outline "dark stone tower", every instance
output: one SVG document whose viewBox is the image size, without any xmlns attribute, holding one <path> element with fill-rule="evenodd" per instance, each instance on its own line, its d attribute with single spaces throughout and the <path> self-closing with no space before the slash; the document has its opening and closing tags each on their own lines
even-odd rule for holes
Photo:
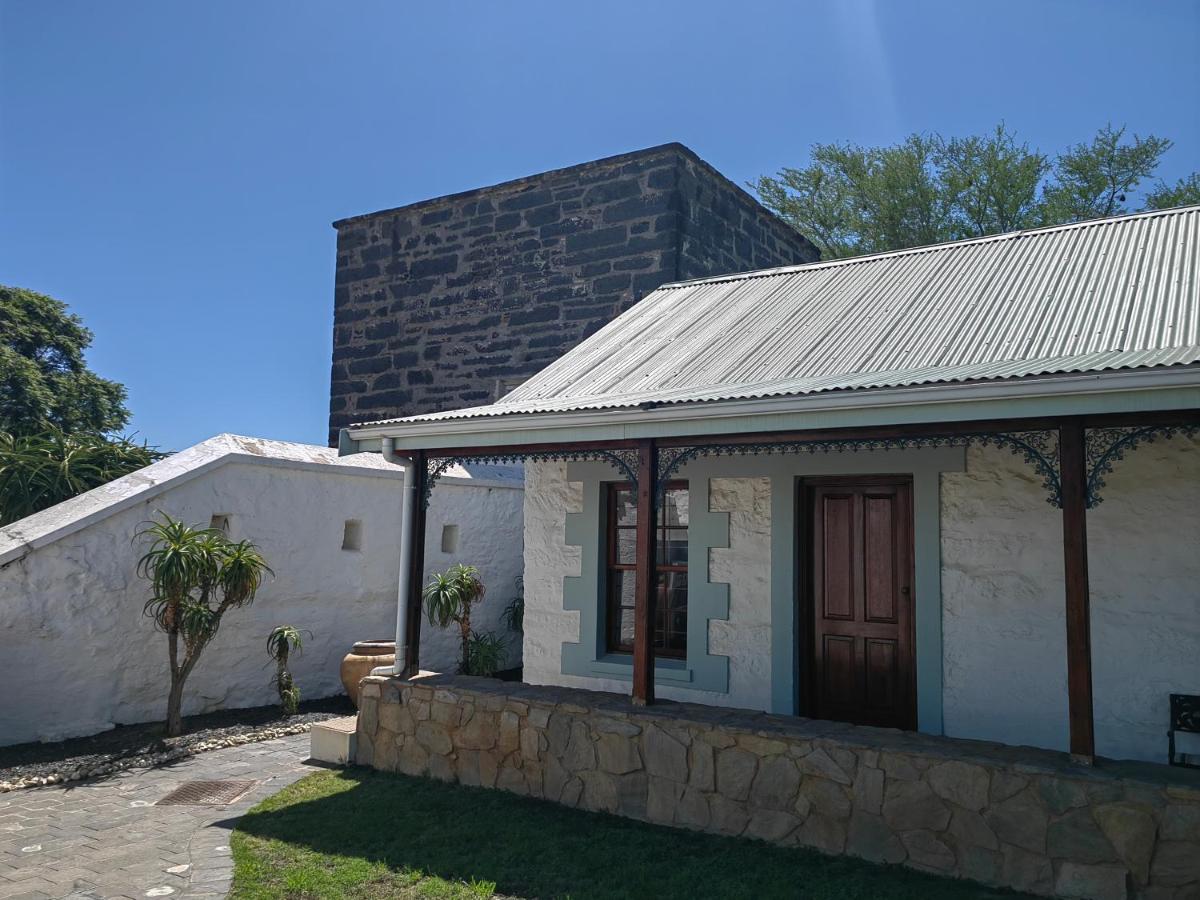
<svg viewBox="0 0 1200 900">
<path fill-rule="evenodd" d="M 814 246 L 686 147 L 668 144 L 415 204 L 338 221 L 330 437 L 335 444 L 338 429 L 353 423 L 490 403 L 555 359 L 663 283 L 705 276 L 813 261 L 819 256 Z"/>
</svg>

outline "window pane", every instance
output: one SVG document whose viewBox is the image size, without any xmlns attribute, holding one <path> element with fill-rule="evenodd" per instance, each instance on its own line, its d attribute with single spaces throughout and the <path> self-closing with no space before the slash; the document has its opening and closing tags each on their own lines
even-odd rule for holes
<svg viewBox="0 0 1200 900">
<path fill-rule="evenodd" d="M 688 550 L 687 537 L 688 533 L 686 528 L 669 528 L 662 530 L 663 540 L 660 546 L 660 565 L 681 566 L 686 566 L 688 561 Z"/>
<path fill-rule="evenodd" d="M 668 526 L 688 526 L 688 490 L 684 488 L 674 488 L 666 491 L 660 517 L 660 524 Z"/>
<path fill-rule="evenodd" d="M 634 565 L 636 561 L 636 528 L 618 528 L 617 533 L 616 563 Z"/>
<path fill-rule="evenodd" d="M 618 644 L 632 646 L 634 639 L 634 610 L 631 608 L 621 608 L 619 615 L 619 619 Z"/>
<path fill-rule="evenodd" d="M 635 526 L 637 521 L 636 510 L 636 494 L 630 489 L 614 488 L 615 498 L 615 525 L 630 526 Z"/>
</svg>

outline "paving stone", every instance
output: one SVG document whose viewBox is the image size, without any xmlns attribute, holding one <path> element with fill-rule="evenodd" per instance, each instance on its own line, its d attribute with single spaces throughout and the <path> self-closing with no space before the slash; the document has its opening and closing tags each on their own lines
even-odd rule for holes
<svg viewBox="0 0 1200 900">
<path fill-rule="evenodd" d="M 230 822 L 257 802 L 315 769 L 305 764 L 310 736 L 303 734 L 261 744 L 233 747 L 202 754 L 167 767 L 127 771 L 113 777 L 28 790 L 29 795 L 0 807 L 6 815 L 23 815 L 20 841 L 0 842 L 0 900 L 18 897 L 111 900 L 122 897 L 168 896 L 174 898 L 225 897 L 233 872 L 228 847 Z M 202 807 L 156 806 L 152 803 L 185 781 L 233 778 L 258 781 L 258 785 L 234 805 Z M 20 847 L 41 844 L 40 851 L 22 853 Z M 168 887 L 172 893 L 146 893 Z M 135 801 L 150 801 L 145 805 L 130 806 Z M 15 847 L 6 854 L 5 843 Z"/>
</svg>

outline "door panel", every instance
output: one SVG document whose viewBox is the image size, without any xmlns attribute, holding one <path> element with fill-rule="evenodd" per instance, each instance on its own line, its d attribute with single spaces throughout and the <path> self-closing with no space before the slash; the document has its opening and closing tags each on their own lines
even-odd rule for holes
<svg viewBox="0 0 1200 900">
<path fill-rule="evenodd" d="M 915 728 L 915 693 L 911 488 L 908 480 L 891 476 L 848 479 L 819 479 L 806 484 L 808 584 L 809 660 L 809 711 L 816 717 L 899 728 Z"/>
</svg>

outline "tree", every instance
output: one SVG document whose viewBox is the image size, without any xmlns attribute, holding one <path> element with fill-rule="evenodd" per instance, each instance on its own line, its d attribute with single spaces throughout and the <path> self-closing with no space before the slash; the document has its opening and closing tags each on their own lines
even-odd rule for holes
<svg viewBox="0 0 1200 900">
<path fill-rule="evenodd" d="M 1125 210 L 1129 196 L 1152 174 L 1172 142 L 1155 136 L 1126 138 L 1125 129 L 1103 128 L 1090 143 L 1076 145 L 1053 159 L 1019 141 L 1003 123 L 987 135 L 958 138 L 916 134 L 891 147 L 866 147 L 850 144 L 815 144 L 805 168 L 784 168 L 776 177 L 764 176 L 751 184 L 764 203 L 816 244 L 826 259 L 885 251 L 1115 214 Z M 1162 185 L 1146 199 L 1152 209 L 1195 196 L 1197 175 L 1171 188 Z"/>
<path fill-rule="evenodd" d="M 1188 177 L 1180 179 L 1172 186 L 1162 182 L 1146 196 L 1146 209 L 1165 209 L 1180 206 L 1200 204 L 1200 173 L 1194 173 Z"/>
<path fill-rule="evenodd" d="M 216 635 L 226 612 L 252 603 L 265 575 L 273 574 L 255 545 L 247 541 L 232 541 L 222 531 L 187 525 L 166 514 L 161 514 L 161 520 L 149 523 L 137 536 L 151 539 L 150 547 L 137 564 L 137 573 L 151 582 L 151 595 L 143 610 L 167 636 L 170 674 L 166 724 L 167 736 L 182 734 L 182 699 L 185 682 L 199 660 L 203 651 Z"/>
<path fill-rule="evenodd" d="M 435 573 L 422 593 L 429 622 L 444 629 L 452 623 L 459 625 L 461 641 L 460 671 L 466 672 L 470 658 L 469 648 L 471 633 L 470 621 L 472 606 L 481 600 L 486 592 L 477 567 L 456 564 L 444 573 Z"/>
<path fill-rule="evenodd" d="M 1079 143 L 1060 156 L 1054 166 L 1054 181 L 1044 190 L 1043 221 L 1049 224 L 1110 216 L 1128 211 L 1127 198 L 1142 181 L 1153 174 L 1163 154 L 1172 146 L 1172 141 L 1151 135 L 1144 138 L 1134 135 L 1131 143 L 1123 141 L 1126 128 L 1115 129 L 1107 124 L 1089 144 Z"/>
<path fill-rule="evenodd" d="M 86 367 L 83 354 L 91 344 L 93 335 L 76 315 L 70 313 L 64 303 L 46 295 L 22 288 L 0 286 L 0 431 L 18 435 L 57 430 L 70 434 L 80 432 L 107 434 L 123 428 L 130 415 L 124 404 L 127 392 L 121 384 L 101 378 Z"/>
<path fill-rule="evenodd" d="M 0 525 L 8 524 L 150 464 L 166 456 L 156 449 L 128 438 L 108 439 L 100 435 L 84 433 L 66 435 L 58 430 L 40 434 L 15 435 L 0 431 Z"/>
</svg>

